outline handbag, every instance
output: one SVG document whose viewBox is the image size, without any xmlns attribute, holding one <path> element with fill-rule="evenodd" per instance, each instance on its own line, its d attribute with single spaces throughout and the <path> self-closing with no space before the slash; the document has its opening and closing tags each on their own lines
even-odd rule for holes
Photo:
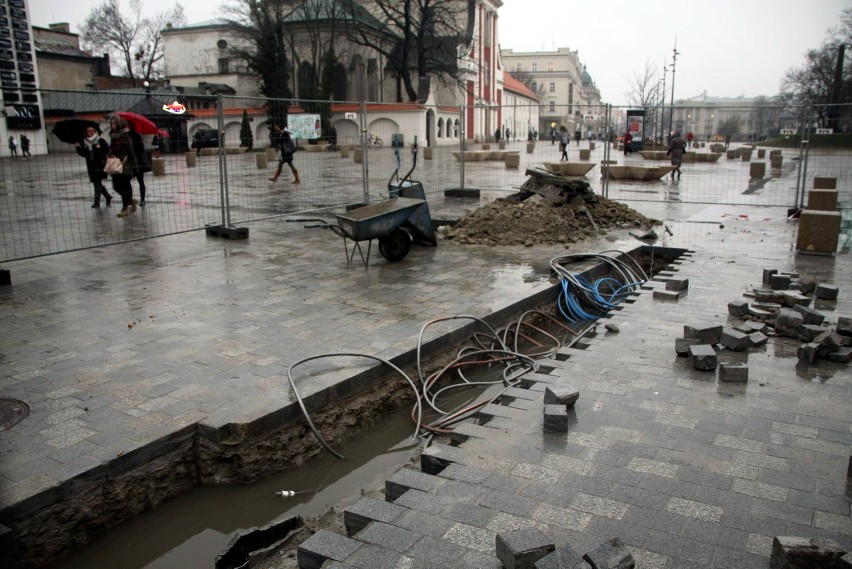
<svg viewBox="0 0 852 569">
<path fill-rule="evenodd" d="M 104 169 L 104 173 L 110 175 L 117 175 L 123 174 L 124 161 L 115 156 L 109 156 L 105 164 Z"/>
</svg>

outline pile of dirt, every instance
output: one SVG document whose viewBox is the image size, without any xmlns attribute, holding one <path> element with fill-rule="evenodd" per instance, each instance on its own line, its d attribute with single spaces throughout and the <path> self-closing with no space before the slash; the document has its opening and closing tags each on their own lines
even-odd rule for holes
<svg viewBox="0 0 852 569">
<path fill-rule="evenodd" d="M 565 201 L 549 199 L 537 193 L 523 191 L 517 194 L 495 200 L 460 218 L 457 224 L 446 231 L 445 238 L 464 244 L 505 245 L 570 244 L 603 235 L 610 229 L 649 229 L 660 221 L 648 218 L 625 205 L 600 196 L 577 194 Z"/>
</svg>

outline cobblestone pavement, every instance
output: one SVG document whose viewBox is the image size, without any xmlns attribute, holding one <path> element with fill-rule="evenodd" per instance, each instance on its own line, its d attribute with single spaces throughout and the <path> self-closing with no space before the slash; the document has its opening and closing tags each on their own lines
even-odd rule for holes
<svg viewBox="0 0 852 569">
<path fill-rule="evenodd" d="M 351 554 L 339 560 L 357 567 L 499 567 L 493 553 L 495 534 L 517 527 L 537 526 L 555 541 L 584 551 L 615 535 L 632 547 L 642 567 L 764 567 L 773 535 L 826 536 L 852 548 L 852 527 L 846 471 L 852 445 L 849 366 L 823 361 L 808 367 L 796 363 L 796 342 L 777 338 L 748 354 L 750 383 L 733 388 L 716 384 L 714 373 L 693 371 L 673 350 L 685 323 L 705 320 L 731 324 L 725 305 L 760 282 L 764 267 L 797 272 L 841 285 L 839 300 L 818 305 L 830 319 L 852 312 L 850 256 L 797 256 L 791 249 L 796 229 L 781 208 L 713 207 L 643 203 L 636 208 L 666 221 L 673 233 L 659 242 L 695 251 L 675 268 L 691 282 L 689 294 L 677 301 L 655 300 L 649 289 L 611 316 L 622 332 L 597 336 L 586 350 L 571 350 L 567 359 L 546 363 L 529 399 L 515 399 L 510 406 L 520 411 L 513 420 L 498 416 L 483 426 L 467 425 L 469 437 L 454 453 L 453 465 L 436 475 L 409 470 L 395 475 L 397 486 L 411 488 L 398 499 L 399 514 L 356 535 Z M 402 263 L 390 264 L 376 254 L 369 269 L 346 264 L 341 241 L 325 231 L 306 229 L 279 221 L 252 223 L 250 240 L 225 242 L 193 233 L 10 263 L 13 285 L 0 290 L 0 395 L 26 401 L 33 408 L 29 418 L 0 434 L 0 507 L 7 512 L 57 490 L 76 477 L 193 424 L 216 428 L 261 418 L 294 402 L 286 382 L 286 367 L 304 357 L 330 351 L 361 351 L 390 358 L 409 352 L 424 321 L 447 314 L 488 315 L 550 288 L 548 260 L 567 251 L 561 247 L 464 247 L 441 241 L 437 248 L 416 247 Z M 541 385 L 566 376 L 582 391 L 568 435 L 541 433 Z M 572 247 L 569 253 L 633 248 L 641 243 L 622 233 Z M 342 379 L 340 373 L 306 382 L 305 393 L 318 391 Z M 435 208 L 443 213 L 474 207 L 477 202 L 445 200 Z M 721 359 L 742 359 L 745 355 L 722 351 Z"/>
</svg>

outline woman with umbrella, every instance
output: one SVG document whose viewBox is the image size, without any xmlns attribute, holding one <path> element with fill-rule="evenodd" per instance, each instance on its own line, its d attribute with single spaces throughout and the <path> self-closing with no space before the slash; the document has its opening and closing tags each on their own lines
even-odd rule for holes
<svg viewBox="0 0 852 569">
<path fill-rule="evenodd" d="M 103 172 L 109 150 L 109 146 L 94 126 L 86 126 L 84 140 L 75 143 L 76 152 L 86 160 L 89 178 L 94 186 L 94 202 L 91 208 L 99 208 L 101 195 L 105 197 L 107 206 L 111 205 L 112 197 L 102 182 L 108 176 Z"/>
<path fill-rule="evenodd" d="M 137 162 L 133 146 L 133 141 L 130 135 L 127 120 L 117 115 L 113 115 L 110 119 L 110 142 L 109 154 L 116 157 L 122 161 L 122 173 L 112 175 L 114 191 L 120 195 L 122 200 L 122 210 L 118 213 L 118 217 L 127 217 L 128 211 L 135 212 L 137 203 L 132 197 L 132 190 L 131 181 L 137 166 Z"/>
</svg>

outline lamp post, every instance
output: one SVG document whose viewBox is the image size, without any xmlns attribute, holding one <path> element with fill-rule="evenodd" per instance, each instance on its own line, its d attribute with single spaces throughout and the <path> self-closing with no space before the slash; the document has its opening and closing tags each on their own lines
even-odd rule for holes
<svg viewBox="0 0 852 569">
<path fill-rule="evenodd" d="M 660 98 L 661 103 L 662 103 L 660 115 L 661 115 L 660 128 L 660 132 L 661 140 L 663 139 L 665 131 L 664 125 L 665 111 L 666 78 L 668 70 L 667 60 L 664 58 L 663 74 L 662 83 L 662 92 Z"/>
<path fill-rule="evenodd" d="M 670 108 L 670 119 L 669 123 L 670 129 L 673 131 L 674 91 L 675 79 L 675 73 L 676 57 L 681 53 L 677 51 L 676 46 L 676 39 L 675 41 L 675 46 L 673 50 L 673 62 L 671 67 L 672 73 L 671 101 Z"/>
</svg>

